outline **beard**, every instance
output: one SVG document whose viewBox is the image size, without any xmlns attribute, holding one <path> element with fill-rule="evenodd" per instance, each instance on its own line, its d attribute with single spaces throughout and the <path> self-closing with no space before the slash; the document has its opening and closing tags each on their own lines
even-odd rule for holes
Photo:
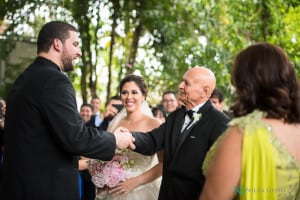
<svg viewBox="0 0 300 200">
<path fill-rule="evenodd" d="M 62 63 L 63 71 L 65 72 L 72 71 L 74 68 L 74 66 L 72 62 L 73 60 L 71 56 L 67 54 L 69 53 L 66 52 L 66 50 L 64 50 L 62 56 L 62 61 L 61 59 Z"/>
</svg>

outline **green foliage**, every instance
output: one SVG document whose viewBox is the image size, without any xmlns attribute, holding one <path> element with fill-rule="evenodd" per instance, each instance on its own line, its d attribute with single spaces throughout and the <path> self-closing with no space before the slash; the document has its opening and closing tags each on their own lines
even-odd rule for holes
<svg viewBox="0 0 300 200">
<path fill-rule="evenodd" d="M 35 38 L 38 31 L 44 22 L 55 19 L 71 22 L 77 25 L 81 33 L 83 57 L 74 73 L 70 74 L 76 89 L 81 91 L 81 95 L 86 99 L 93 93 L 102 94 L 107 92 L 107 88 L 111 88 L 110 95 L 115 95 L 120 79 L 129 73 L 139 73 L 145 78 L 150 90 L 160 96 L 164 90 L 177 90 L 177 86 L 184 72 L 189 68 L 195 66 L 207 66 L 217 75 L 217 87 L 223 91 L 229 101 L 234 93 L 230 80 L 230 71 L 236 54 L 242 49 L 255 42 L 266 41 L 279 45 L 284 49 L 295 66 L 297 72 L 300 77 L 300 55 L 299 51 L 300 45 L 299 41 L 300 35 L 300 3 L 296 0 L 245 0 L 241 1 L 233 0 L 135 0 L 62 0 L 43 1 L 37 0 L 12 0 L 1 2 L 0 20 L 8 21 L 10 25 L 5 34 L 6 40 L 2 40 L 0 44 L 0 58 L 5 58 L 14 47 L 14 41 L 29 36 Z M 23 31 L 25 25 L 29 27 L 30 32 Z M 112 42 L 112 30 L 115 30 L 114 39 Z M 115 21 L 115 29 L 111 29 Z M 50 13 L 44 16 L 40 13 Z M 161 100 L 151 99 L 153 102 Z"/>
</svg>

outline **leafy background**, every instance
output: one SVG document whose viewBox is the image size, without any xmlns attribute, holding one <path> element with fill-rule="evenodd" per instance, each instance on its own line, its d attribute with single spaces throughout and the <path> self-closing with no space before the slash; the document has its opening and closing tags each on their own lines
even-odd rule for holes
<svg viewBox="0 0 300 200">
<path fill-rule="evenodd" d="M 300 2 L 296 0 L 162 0 L 50 0 L 46 1 L 36 0 L 0 0 L 0 22 L 3 29 L 0 36 L 0 85 L 0 96 L 6 97 L 11 85 L 15 79 L 33 59 L 35 55 L 34 48 L 25 49 L 31 53 L 32 57 L 22 57 L 19 63 L 11 62 L 19 55 L 11 57 L 12 51 L 18 48 L 20 42 L 35 47 L 35 43 L 38 31 L 44 23 L 53 20 L 62 20 L 73 24 L 78 27 L 81 35 L 81 43 L 83 55 L 74 72 L 68 74 L 72 81 L 80 99 L 84 102 L 89 101 L 92 95 L 99 95 L 104 102 L 111 96 L 116 94 L 119 82 L 126 74 L 133 73 L 141 75 L 145 78 L 150 90 L 148 98 L 151 104 L 158 104 L 161 99 L 161 94 L 166 90 L 177 90 L 177 86 L 184 72 L 189 68 L 195 66 L 207 66 L 217 75 L 217 87 L 221 89 L 229 103 L 235 92 L 230 83 L 230 72 L 234 57 L 240 50 L 255 42 L 266 41 L 280 46 L 285 50 L 299 75 L 300 69 L 299 41 L 300 37 Z"/>
</svg>

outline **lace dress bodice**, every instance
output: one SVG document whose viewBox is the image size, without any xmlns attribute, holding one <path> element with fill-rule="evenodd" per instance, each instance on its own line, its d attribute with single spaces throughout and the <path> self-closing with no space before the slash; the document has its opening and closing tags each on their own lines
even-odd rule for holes
<svg viewBox="0 0 300 200">
<path fill-rule="evenodd" d="M 122 154 L 126 156 L 127 156 L 130 162 L 132 159 L 134 162 L 133 166 L 126 170 L 130 171 L 130 175 L 131 174 L 130 178 L 137 176 L 147 171 L 152 167 L 158 163 L 158 160 L 156 154 L 151 156 L 146 156 L 135 152 L 130 150 L 127 151 Z"/>
</svg>

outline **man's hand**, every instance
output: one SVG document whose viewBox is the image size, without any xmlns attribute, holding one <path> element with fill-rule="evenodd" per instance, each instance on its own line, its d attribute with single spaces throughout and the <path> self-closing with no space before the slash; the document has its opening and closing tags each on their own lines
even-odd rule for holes
<svg viewBox="0 0 300 200">
<path fill-rule="evenodd" d="M 135 147 L 134 143 L 135 139 L 132 135 L 127 128 L 121 127 L 120 127 L 116 129 L 113 134 L 115 135 L 116 141 L 116 145 L 118 149 L 122 149 L 129 148 L 133 150 Z"/>
</svg>

